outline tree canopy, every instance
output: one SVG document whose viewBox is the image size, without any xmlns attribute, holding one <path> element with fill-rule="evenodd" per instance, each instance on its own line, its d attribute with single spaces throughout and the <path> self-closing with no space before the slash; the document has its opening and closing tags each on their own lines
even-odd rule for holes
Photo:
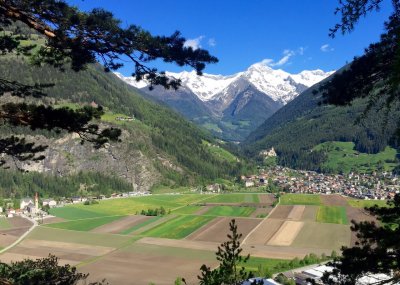
<svg viewBox="0 0 400 285">
<path fill-rule="evenodd" d="M 366 209 L 368 213 L 377 218 L 379 224 L 367 221 L 358 223 L 353 221 L 352 230 L 357 233 L 358 241 L 354 247 L 342 247 L 342 256 L 338 258 L 332 263 L 335 268 L 334 273 L 324 275 L 324 281 L 328 284 L 355 284 L 359 278 L 379 273 L 387 274 L 388 278 L 377 284 L 397 284 L 400 280 L 400 242 L 399 238 L 400 234 L 400 195 L 396 195 L 394 199 L 389 201 L 387 207 L 380 207 L 376 206 Z"/>
<path fill-rule="evenodd" d="M 158 59 L 182 66 L 186 65 L 194 68 L 200 76 L 206 64 L 218 61 L 205 50 L 184 46 L 185 40 L 178 31 L 169 36 L 155 36 L 134 24 L 126 28 L 121 27 L 121 23 L 109 12 L 102 9 L 94 9 L 89 12 L 83 12 L 61 0 L 0 0 L 0 51 L 2 56 L 15 55 L 22 55 L 29 58 L 32 64 L 41 66 L 46 64 L 62 70 L 70 68 L 76 71 L 82 70 L 89 64 L 99 61 L 103 64 L 105 71 L 118 70 L 127 60 L 134 64 L 132 75 L 138 80 L 146 79 L 152 85 L 160 85 L 166 88 L 179 88 L 179 80 L 168 78 L 165 74 L 148 65 L 151 61 Z M 39 129 L 73 132 L 78 133 L 83 141 L 92 142 L 96 148 L 109 141 L 118 141 L 121 130 L 100 125 L 90 122 L 104 114 L 102 108 L 85 107 L 77 110 L 66 108 L 55 108 L 51 105 L 44 105 L 33 101 L 25 102 L 28 98 L 39 98 L 47 95 L 45 88 L 53 85 L 53 83 L 27 85 L 0 78 L 0 96 L 7 94 L 22 99 L 17 102 L 3 103 L 0 107 L 0 123 Z M 47 147 L 28 142 L 22 136 L 0 137 L 0 153 L 20 161 L 44 159 L 42 155 L 36 155 Z M 26 44 L 27 37 L 22 31 L 27 28 L 44 39 L 43 43 Z M 5 164 L 6 160 L 1 158 L 0 164 Z"/>
</svg>

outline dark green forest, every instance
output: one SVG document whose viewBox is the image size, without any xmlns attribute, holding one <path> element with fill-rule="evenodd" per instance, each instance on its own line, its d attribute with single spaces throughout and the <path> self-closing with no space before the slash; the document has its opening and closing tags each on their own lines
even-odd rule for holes
<svg viewBox="0 0 400 285">
<path fill-rule="evenodd" d="M 398 127 L 398 119 L 400 115 L 399 103 L 394 102 L 390 108 L 385 107 L 385 101 L 388 96 L 383 96 L 377 99 L 377 107 L 369 108 L 370 97 L 358 98 L 343 106 L 337 106 L 329 104 L 322 104 L 323 98 L 317 88 L 330 81 L 327 80 L 309 89 L 277 112 L 248 137 L 243 146 L 243 151 L 246 155 L 259 159 L 258 154 L 261 150 L 273 147 L 277 150 L 279 164 L 298 169 L 305 169 L 319 171 L 324 171 L 321 167 L 328 157 L 323 151 L 312 150 L 318 144 L 329 141 L 355 142 L 355 150 L 364 153 L 374 154 L 384 150 L 387 145 L 398 148 L 398 142 L 396 134 Z"/>
</svg>

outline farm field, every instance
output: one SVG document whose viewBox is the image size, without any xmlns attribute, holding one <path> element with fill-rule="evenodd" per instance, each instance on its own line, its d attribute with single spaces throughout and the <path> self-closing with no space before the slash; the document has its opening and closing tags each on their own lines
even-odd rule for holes
<svg viewBox="0 0 400 285">
<path fill-rule="evenodd" d="M 62 229 L 80 231 L 89 231 L 101 226 L 122 218 L 124 216 L 107 216 L 109 217 L 90 218 L 88 219 L 76 220 L 65 222 L 50 224 L 46 225 L 49 227 L 57 228 Z"/>
<path fill-rule="evenodd" d="M 317 222 L 326 223 L 344 224 L 348 224 L 346 209 L 345 207 L 337 206 L 322 206 L 318 208 L 317 217 Z"/>
<path fill-rule="evenodd" d="M 99 201 L 99 204 L 89 205 L 78 204 L 74 205 L 70 205 L 60 208 L 53 208 L 50 213 L 55 216 L 70 220 L 88 218 L 122 215 L 133 215 L 143 210 L 158 208 L 163 207 L 168 211 L 194 203 L 200 202 L 203 200 L 212 198 L 215 195 L 185 194 L 169 195 L 165 194 L 166 195 L 156 195 L 118 199 Z"/>
<path fill-rule="evenodd" d="M 375 205 L 377 205 L 381 207 L 383 207 L 387 206 L 387 201 L 383 200 L 358 200 L 349 198 L 347 201 L 350 206 L 353 207 L 360 208 L 371 207 Z"/>
<path fill-rule="evenodd" d="M 273 196 L 265 194 L 242 193 L 232 194 L 198 195 L 194 194 L 159 195 L 121 199 L 113 199 L 102 201 L 98 204 L 85 206 L 81 204 L 61 208 L 51 209 L 56 218 L 45 219 L 45 223 L 34 230 L 20 243 L 0 256 L 0 260 L 7 262 L 29 258 L 45 257 L 50 253 L 56 254 L 61 262 L 77 266 L 80 271 L 90 273 L 94 281 L 106 278 L 110 284 L 125 284 L 134 279 L 136 284 L 172 284 L 180 276 L 195 282 L 201 264 L 216 265 L 215 252 L 219 244 L 227 240 L 230 220 L 235 219 L 239 232 L 243 234 L 241 240 L 244 254 L 250 253 L 253 258 L 247 267 L 254 270 L 261 264 L 275 266 L 280 263 L 287 263 L 294 258 L 301 258 L 310 253 L 330 255 L 333 249 L 338 251 L 341 246 L 354 244 L 356 238 L 351 232 L 348 222 L 353 219 L 360 221 L 372 219 L 358 205 L 339 195 L 304 195 L 286 194 L 282 196 L 281 204 L 272 209 Z M 25 219 L 8 221 L 11 228 L 5 229 L 8 225 L 0 225 L 0 232 L 21 231 L 18 225 L 30 228 Z M 142 210 L 159 208 L 163 206 L 168 212 L 163 216 L 155 216 L 134 215 Z M 266 218 L 256 218 L 257 213 L 262 213 Z M 0 235 L 0 248 L 2 240 L 6 235 Z M 158 270 L 154 273 L 155 265 Z"/>
<path fill-rule="evenodd" d="M 321 197 L 320 195 L 312 194 L 286 194 L 281 196 L 280 201 L 281 204 L 284 205 L 322 205 Z"/>
<path fill-rule="evenodd" d="M 12 227 L 12 226 L 7 218 L 0 218 L 0 230 L 9 229 Z"/>
<path fill-rule="evenodd" d="M 207 199 L 203 202 L 207 203 L 259 203 L 259 198 L 258 194 L 225 194 L 221 195 L 217 195 L 208 199 Z"/>
<path fill-rule="evenodd" d="M 156 227 L 142 233 L 142 235 L 154 237 L 168 238 L 175 239 L 180 239 L 185 237 L 194 231 L 213 219 L 213 217 L 207 216 L 193 216 L 188 215 L 184 216 L 179 216 L 164 223 Z"/>
<path fill-rule="evenodd" d="M 251 215 L 256 209 L 257 208 L 252 207 L 222 206 L 214 206 L 216 207 L 211 207 L 208 211 L 203 214 L 205 215 L 218 216 L 247 217 Z"/>
</svg>

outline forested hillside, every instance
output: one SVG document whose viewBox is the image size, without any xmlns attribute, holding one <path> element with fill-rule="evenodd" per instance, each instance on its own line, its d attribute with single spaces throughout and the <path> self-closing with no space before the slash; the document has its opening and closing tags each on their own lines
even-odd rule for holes
<svg viewBox="0 0 400 285">
<path fill-rule="evenodd" d="M 1 57 L 0 77 L 10 80 L 17 80 L 23 84 L 50 83 L 56 84 L 44 91 L 49 95 L 41 100 L 46 103 L 64 106 L 72 101 L 72 107 L 87 105 L 93 101 L 105 108 L 106 112 L 99 124 L 115 125 L 123 130 L 122 143 L 113 143 L 105 150 L 94 151 L 90 145 L 81 146 L 77 138 L 70 135 L 63 138 L 55 133 L 3 126 L 1 134 L 5 135 L 10 133 L 30 136 L 36 140 L 45 143 L 49 143 L 49 147 L 45 154 L 47 158 L 38 165 L 24 165 L 28 169 L 60 175 L 68 175 L 87 170 L 123 178 L 135 189 L 145 190 L 158 183 L 174 185 L 189 184 L 201 180 L 212 180 L 219 177 L 230 177 L 238 174 L 242 168 L 242 162 L 233 163 L 212 153 L 209 146 L 203 142 L 208 141 L 212 144 L 217 144 L 210 135 L 171 110 L 143 98 L 137 90 L 120 81 L 113 73 L 105 73 L 100 65 L 89 65 L 86 71 L 76 72 L 67 69 L 63 72 L 50 67 L 44 66 L 39 68 L 30 66 L 24 57 Z M 135 118 L 132 122 L 122 122 L 115 119 L 119 116 L 130 116 Z M 2 96 L 0 100 L 19 100 L 14 97 Z"/>
<path fill-rule="evenodd" d="M 383 151 L 387 145 L 397 147 L 397 142 L 393 135 L 396 131 L 400 113 L 399 104 L 393 104 L 389 111 L 382 106 L 388 96 L 383 96 L 377 99 L 377 107 L 367 110 L 371 98 L 367 96 L 363 98 L 356 99 L 349 104 L 342 106 L 323 104 L 324 99 L 319 89 L 333 78 L 333 76 L 327 80 L 307 90 L 268 119 L 254 132 L 249 136 L 243 146 L 243 150 L 248 156 L 257 157 L 261 150 L 274 147 L 278 155 L 278 162 L 283 165 L 296 168 L 323 171 L 330 171 L 322 165 L 328 160 L 328 154 L 325 149 L 313 148 L 321 143 L 331 141 L 354 142 L 355 151 L 373 154 Z"/>
</svg>

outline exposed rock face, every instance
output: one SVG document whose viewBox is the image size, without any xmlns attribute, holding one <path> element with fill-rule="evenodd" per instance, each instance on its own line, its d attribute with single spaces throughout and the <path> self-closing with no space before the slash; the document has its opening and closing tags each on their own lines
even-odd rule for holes
<svg viewBox="0 0 400 285">
<path fill-rule="evenodd" d="M 123 143 L 115 143 L 107 144 L 100 149 L 96 149 L 89 143 L 82 144 L 78 134 L 70 134 L 58 139 L 47 139 L 43 136 L 27 137 L 28 140 L 33 140 L 40 144 L 45 144 L 49 146 L 44 153 L 45 159 L 41 161 L 35 162 L 23 163 L 18 166 L 28 171 L 34 171 L 61 176 L 65 176 L 83 171 L 88 172 L 98 172 L 107 175 L 112 175 L 123 179 L 131 183 L 133 191 L 138 191 L 149 190 L 152 185 L 160 181 L 161 176 L 154 166 L 151 159 L 145 155 L 139 150 L 134 148 L 129 142 L 129 137 L 126 131 L 123 134 Z M 171 162 L 167 167 L 175 167 Z"/>
</svg>

